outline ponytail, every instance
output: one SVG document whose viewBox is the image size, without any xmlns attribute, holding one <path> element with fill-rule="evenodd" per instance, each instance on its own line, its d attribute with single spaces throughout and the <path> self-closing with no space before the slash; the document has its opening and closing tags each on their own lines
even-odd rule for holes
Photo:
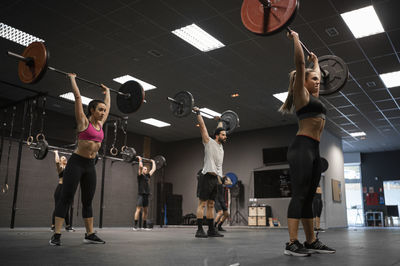
<svg viewBox="0 0 400 266">
<path fill-rule="evenodd" d="M 284 114 L 293 113 L 294 107 L 294 106 L 293 87 L 296 75 L 296 70 L 294 70 L 289 73 L 289 82 L 288 93 L 287 97 L 285 101 L 281 106 L 278 111 Z"/>
</svg>

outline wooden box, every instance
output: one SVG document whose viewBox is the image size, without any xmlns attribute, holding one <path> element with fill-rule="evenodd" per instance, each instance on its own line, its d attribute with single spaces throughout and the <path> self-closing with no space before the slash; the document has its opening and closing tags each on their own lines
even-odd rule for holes
<svg viewBox="0 0 400 266">
<path fill-rule="evenodd" d="M 264 216 L 258 216 L 257 219 L 257 226 L 266 226 L 266 217 Z"/>
<path fill-rule="evenodd" d="M 257 216 L 265 217 L 266 215 L 266 207 L 257 207 Z"/>
<path fill-rule="evenodd" d="M 249 206 L 248 209 L 248 216 L 257 216 L 257 207 L 255 207 Z"/>
<path fill-rule="evenodd" d="M 248 225 L 251 226 L 257 226 L 257 217 L 255 216 L 249 216 L 248 219 Z"/>
</svg>

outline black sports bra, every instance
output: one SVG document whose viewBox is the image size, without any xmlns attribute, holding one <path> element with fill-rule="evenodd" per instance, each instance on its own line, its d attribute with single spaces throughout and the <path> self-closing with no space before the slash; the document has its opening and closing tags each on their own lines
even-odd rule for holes
<svg viewBox="0 0 400 266">
<path fill-rule="evenodd" d="M 303 120 L 303 119 L 316 117 L 317 118 L 321 118 L 325 120 L 326 118 L 326 111 L 327 111 L 324 103 L 318 98 L 310 94 L 309 103 L 296 112 L 296 114 L 299 120 Z"/>
<path fill-rule="evenodd" d="M 64 173 L 64 170 L 63 170 L 58 174 L 59 178 L 62 178 Z"/>
</svg>

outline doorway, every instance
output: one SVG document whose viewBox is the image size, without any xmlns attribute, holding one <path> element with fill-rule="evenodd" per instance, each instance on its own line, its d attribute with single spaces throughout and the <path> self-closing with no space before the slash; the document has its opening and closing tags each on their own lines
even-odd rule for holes
<svg viewBox="0 0 400 266">
<path fill-rule="evenodd" d="M 348 226 L 364 226 L 364 218 L 363 203 L 362 194 L 361 173 L 360 164 L 345 164 L 344 167 L 345 182 L 346 204 L 347 214 Z"/>
</svg>

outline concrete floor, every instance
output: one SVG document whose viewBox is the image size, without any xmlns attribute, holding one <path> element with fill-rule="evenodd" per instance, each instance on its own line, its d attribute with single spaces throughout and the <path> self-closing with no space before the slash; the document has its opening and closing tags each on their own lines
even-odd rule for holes
<svg viewBox="0 0 400 266">
<path fill-rule="evenodd" d="M 194 238 L 195 227 L 175 228 L 156 228 L 152 231 L 142 231 L 134 232 L 128 228 L 114 228 L 98 229 L 98 235 L 106 241 L 106 245 L 90 245 L 82 243 L 84 232 L 84 228 L 78 228 L 76 232 L 71 233 L 63 232 L 61 247 L 49 246 L 48 241 L 52 234 L 48 228 L 36 228 L 0 229 L 0 265 L 170 265 L 197 265 L 201 266 L 222 265 L 231 265 L 238 262 L 242 265 L 370 265 L 379 266 L 388 265 L 400 265 L 400 230 L 395 228 L 371 229 L 364 228 L 332 229 L 320 234 L 321 241 L 338 250 L 336 254 L 326 255 L 314 255 L 304 258 L 292 257 L 283 255 L 284 244 L 288 238 L 286 229 L 254 229 L 243 227 L 228 227 L 224 238 L 198 239 Z M 299 241 L 304 241 L 304 237 L 301 233 Z"/>
</svg>

